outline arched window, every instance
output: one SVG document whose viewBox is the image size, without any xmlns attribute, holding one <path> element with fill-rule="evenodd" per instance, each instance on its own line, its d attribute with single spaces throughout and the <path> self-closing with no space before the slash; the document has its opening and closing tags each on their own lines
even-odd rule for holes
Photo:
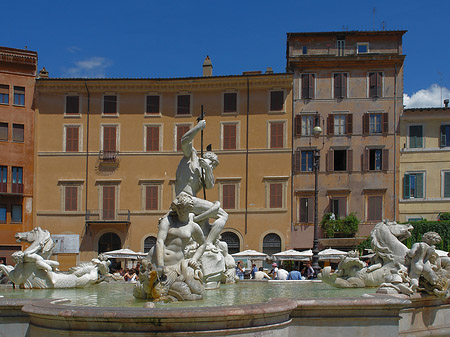
<svg viewBox="0 0 450 337">
<path fill-rule="evenodd" d="M 228 254 L 232 254 L 236 253 L 240 251 L 240 242 L 239 238 L 235 233 L 231 232 L 225 232 L 221 234 L 221 241 L 223 241 L 227 243 L 228 247 Z"/>
<path fill-rule="evenodd" d="M 153 247 L 157 244 L 156 243 L 157 238 L 153 236 L 148 236 L 144 241 L 144 253 L 148 253 L 152 247 Z"/>
<path fill-rule="evenodd" d="M 103 234 L 100 238 L 98 242 L 98 250 L 99 254 L 102 253 L 110 251 L 117 250 L 122 248 L 120 237 L 117 234 L 110 232 Z"/>
<path fill-rule="evenodd" d="M 276 253 L 281 252 L 281 239 L 277 234 L 271 233 L 265 236 L 263 240 L 263 251 L 265 254 L 272 255 Z"/>
</svg>

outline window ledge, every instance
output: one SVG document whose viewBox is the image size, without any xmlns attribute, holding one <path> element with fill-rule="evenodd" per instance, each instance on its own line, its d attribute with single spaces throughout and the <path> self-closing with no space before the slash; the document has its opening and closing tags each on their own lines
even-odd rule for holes
<svg viewBox="0 0 450 337">
<path fill-rule="evenodd" d="M 286 114 L 286 111 L 285 110 L 282 110 L 278 111 L 268 111 L 268 114 L 272 115 L 275 114 Z"/>
<path fill-rule="evenodd" d="M 75 119 L 77 118 L 81 118 L 81 114 L 64 114 L 64 118 Z"/>
<path fill-rule="evenodd" d="M 430 203 L 449 202 L 450 204 L 450 197 L 446 197 L 448 198 L 422 198 L 404 199 L 400 199 L 399 202 L 402 203 Z"/>
<path fill-rule="evenodd" d="M 399 151 L 402 153 L 411 153 L 430 152 L 450 152 L 450 147 L 441 147 L 437 148 L 404 148 Z"/>
<path fill-rule="evenodd" d="M 188 114 L 177 114 L 176 113 L 175 118 L 190 117 L 193 117 L 192 113 Z"/>
<path fill-rule="evenodd" d="M 119 113 L 113 114 L 108 114 L 102 113 L 102 116 L 100 117 L 105 118 L 119 118 Z"/>
<path fill-rule="evenodd" d="M 160 112 L 158 113 L 144 113 L 144 118 L 153 118 L 162 117 L 162 113 Z"/>
</svg>

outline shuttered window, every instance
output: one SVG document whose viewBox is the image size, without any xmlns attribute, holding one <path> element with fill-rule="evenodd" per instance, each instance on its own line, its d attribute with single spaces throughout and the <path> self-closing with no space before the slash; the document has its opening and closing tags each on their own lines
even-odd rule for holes
<svg viewBox="0 0 450 337">
<path fill-rule="evenodd" d="M 222 187 L 222 207 L 225 209 L 235 209 L 236 207 L 236 185 L 234 184 L 223 184 Z"/>
<path fill-rule="evenodd" d="M 178 95 L 177 98 L 177 114 L 180 115 L 187 115 L 191 114 L 190 107 L 190 95 Z"/>
<path fill-rule="evenodd" d="M 404 199 L 417 198 L 423 198 L 424 196 L 424 174 L 422 173 L 407 173 L 404 175 L 403 182 L 403 187 Z"/>
<path fill-rule="evenodd" d="M 440 130 L 440 147 L 446 147 L 450 146 L 450 125 L 441 125 Z"/>
<path fill-rule="evenodd" d="M 224 124 L 223 127 L 223 149 L 226 150 L 233 150 L 237 149 L 237 141 L 236 137 L 237 133 L 237 125 L 235 124 Z"/>
<path fill-rule="evenodd" d="M 77 211 L 78 209 L 78 187 L 76 186 L 65 186 L 64 191 L 65 189 L 65 211 Z"/>
<path fill-rule="evenodd" d="M 302 119 L 301 115 L 295 115 L 294 124 L 294 136 L 299 137 L 301 134 L 302 136 Z"/>
<path fill-rule="evenodd" d="M 409 126 L 409 147 L 412 148 L 422 148 L 423 146 L 423 130 L 422 125 L 413 125 Z"/>
<path fill-rule="evenodd" d="M 104 111 L 103 109 L 104 114 L 117 114 L 117 96 L 115 95 L 105 95 L 104 98 Z"/>
<path fill-rule="evenodd" d="M 230 113 L 237 112 L 237 93 L 224 93 L 224 97 L 223 95 L 224 101 L 223 112 L 226 113 Z"/>
<path fill-rule="evenodd" d="M 332 197 L 330 200 L 330 209 L 331 213 L 335 214 L 336 218 L 337 219 L 345 217 L 347 212 L 347 198 L 345 197 Z"/>
<path fill-rule="evenodd" d="M 272 208 L 283 208 L 282 183 L 270 183 L 270 196 L 269 194 L 270 200 L 269 207 Z"/>
<path fill-rule="evenodd" d="M 22 223 L 22 205 L 12 205 L 11 208 L 11 222 L 14 223 Z"/>
<path fill-rule="evenodd" d="M 315 78 L 315 74 L 302 74 L 301 78 L 302 80 L 301 95 L 303 99 L 312 99 L 314 98 Z"/>
<path fill-rule="evenodd" d="M 159 130 L 160 130 L 159 126 L 147 126 L 146 129 L 146 151 L 148 152 L 159 151 L 159 147 L 160 137 Z"/>
<path fill-rule="evenodd" d="M 375 98 L 382 97 L 382 72 L 372 72 L 370 73 L 369 74 L 369 97 L 371 98 Z"/>
<path fill-rule="evenodd" d="M 301 223 L 313 223 L 314 219 L 314 198 L 312 197 L 302 197 L 304 198 L 299 198 L 299 215 L 298 215 L 300 224 Z"/>
<path fill-rule="evenodd" d="M 176 134 L 177 144 L 177 151 L 181 151 L 182 150 L 181 145 L 181 140 L 184 134 L 188 132 L 190 128 L 190 126 L 188 125 L 177 125 L 176 129 L 177 135 Z"/>
<path fill-rule="evenodd" d="M 103 219 L 106 220 L 114 220 L 115 218 L 115 186 L 103 186 Z"/>
<path fill-rule="evenodd" d="M 12 133 L 12 141 L 15 142 L 24 142 L 24 125 L 22 124 L 13 124 Z"/>
<path fill-rule="evenodd" d="M 270 111 L 283 111 L 284 103 L 284 92 L 282 91 L 271 91 L 270 94 Z"/>
<path fill-rule="evenodd" d="M 333 77 L 334 77 L 334 98 L 346 98 L 347 96 L 347 80 L 348 74 L 346 73 L 335 73 Z"/>
<path fill-rule="evenodd" d="M 284 137 L 283 133 L 284 129 L 284 122 L 271 122 L 270 125 L 270 148 L 283 148 L 284 146 Z"/>
<path fill-rule="evenodd" d="M 8 85 L 0 84 L 0 104 L 9 104 L 9 87 Z"/>
<path fill-rule="evenodd" d="M 146 196 L 145 209 L 148 210 L 158 210 L 159 208 L 159 195 L 158 197 L 159 187 L 156 185 L 149 185 L 145 187 Z"/>
<path fill-rule="evenodd" d="M 160 112 L 160 96 L 158 95 L 148 95 L 146 98 L 146 113 L 149 114 L 159 114 Z"/>
<path fill-rule="evenodd" d="M 443 193 L 445 198 L 449 198 L 450 196 L 450 172 L 444 172 L 443 179 L 444 177 L 444 193 Z"/>
<path fill-rule="evenodd" d="M 367 209 L 368 211 L 367 216 L 367 220 L 370 221 L 381 221 L 382 219 L 382 203 L 383 197 L 381 196 L 368 196 L 367 201 L 368 202 Z"/>
<path fill-rule="evenodd" d="M 8 141 L 8 123 L 0 123 L 0 141 Z"/>
<path fill-rule="evenodd" d="M 23 106 L 25 105 L 25 87 L 15 86 L 14 87 L 14 105 Z"/>
<path fill-rule="evenodd" d="M 116 133 L 117 127 L 115 126 L 104 126 L 103 129 L 103 151 L 108 152 L 115 152 L 116 150 Z"/>
<path fill-rule="evenodd" d="M 79 114 L 79 96 L 66 96 L 66 114 L 72 115 L 77 114 Z"/>
<path fill-rule="evenodd" d="M 7 191 L 7 166 L 0 166 L 0 192 L 6 193 Z"/>
<path fill-rule="evenodd" d="M 79 150 L 79 127 L 77 126 L 69 126 L 67 127 L 66 128 L 66 152 L 78 152 Z"/>
</svg>

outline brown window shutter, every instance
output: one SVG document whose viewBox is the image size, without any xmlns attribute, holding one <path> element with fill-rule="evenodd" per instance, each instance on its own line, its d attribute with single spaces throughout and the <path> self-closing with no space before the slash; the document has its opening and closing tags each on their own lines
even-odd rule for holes
<svg viewBox="0 0 450 337">
<path fill-rule="evenodd" d="M 117 112 L 117 96 L 106 96 L 105 94 L 104 99 L 104 111 L 102 111 L 106 114 L 116 114 Z"/>
<path fill-rule="evenodd" d="M 389 170 L 389 149 L 383 149 L 382 152 L 382 170 L 385 171 Z"/>
<path fill-rule="evenodd" d="M 187 115 L 191 113 L 190 110 L 190 95 L 178 95 L 177 98 L 177 113 L 178 115 L 182 114 Z"/>
<path fill-rule="evenodd" d="M 146 186 L 146 210 L 158 210 L 158 186 L 157 186 L 151 185 L 153 186 Z"/>
<path fill-rule="evenodd" d="M 348 172 L 354 171 L 353 170 L 353 150 L 349 150 L 351 149 L 347 150 L 347 166 L 346 168 Z"/>
<path fill-rule="evenodd" d="M 346 133 L 350 135 L 353 133 L 353 114 L 350 114 L 346 115 Z"/>
<path fill-rule="evenodd" d="M 342 96 L 343 98 L 347 97 L 347 79 L 348 75 L 347 73 L 343 73 L 342 76 Z"/>
<path fill-rule="evenodd" d="M 8 123 L 0 123 L 0 140 L 5 141 L 9 140 L 8 139 Z"/>
<path fill-rule="evenodd" d="M 347 198 L 345 197 L 340 197 L 339 200 L 339 204 L 338 209 L 339 207 L 339 214 L 341 218 L 345 217 L 347 214 Z"/>
<path fill-rule="evenodd" d="M 270 208 L 282 208 L 282 184 L 280 183 L 271 183 L 270 186 Z"/>
<path fill-rule="evenodd" d="M 77 194 L 78 188 L 75 186 L 67 186 L 63 189 L 65 189 L 65 211 L 77 211 Z"/>
<path fill-rule="evenodd" d="M 107 220 L 111 220 L 115 218 L 115 186 L 103 186 L 103 219 Z"/>
<path fill-rule="evenodd" d="M 327 127 L 328 135 L 333 135 L 334 133 L 334 115 L 330 114 L 327 118 Z"/>
<path fill-rule="evenodd" d="M 149 95 L 148 97 L 147 95 L 146 113 L 159 113 L 160 111 L 160 96 L 156 95 Z"/>
<path fill-rule="evenodd" d="M 300 172 L 301 166 L 301 152 L 300 150 L 296 150 L 294 154 L 294 173 L 296 173 Z"/>
<path fill-rule="evenodd" d="M 66 96 L 66 114 L 79 114 L 79 96 Z"/>
<path fill-rule="evenodd" d="M 270 94 L 270 111 L 281 111 L 283 110 L 284 92 L 282 91 L 271 91 Z"/>
<path fill-rule="evenodd" d="M 341 77 L 339 73 L 335 73 L 333 76 L 334 80 L 334 98 L 338 98 L 342 97 L 341 88 Z"/>
<path fill-rule="evenodd" d="M 282 122 L 274 122 L 270 123 L 270 134 L 271 138 L 270 143 L 270 148 L 283 148 L 284 144 L 283 143 L 283 129 L 284 123 Z"/>
<path fill-rule="evenodd" d="M 236 135 L 236 131 L 237 127 L 236 124 L 226 124 L 224 125 L 223 126 L 223 134 L 224 132 L 223 139 L 223 149 L 226 150 L 234 150 L 237 148 Z"/>
<path fill-rule="evenodd" d="M 369 165 L 369 151 L 368 149 L 364 149 L 362 156 L 362 171 L 364 172 L 368 171 Z"/>
<path fill-rule="evenodd" d="M 310 98 L 309 95 L 309 74 L 302 74 L 302 96 L 301 98 L 305 99 Z"/>
<path fill-rule="evenodd" d="M 376 82 L 377 80 L 376 87 L 376 95 L 377 97 L 381 97 L 383 96 L 382 91 L 382 72 L 377 72 L 376 75 Z"/>
<path fill-rule="evenodd" d="M 334 169 L 334 153 L 332 149 L 331 149 L 327 151 L 326 160 L 327 158 L 327 170 L 328 172 L 332 172 Z"/>
<path fill-rule="evenodd" d="M 222 186 L 222 198 L 223 208 L 226 209 L 235 209 L 236 207 L 235 192 L 236 194 L 236 185 L 234 184 L 225 184 L 223 185 Z"/>
<path fill-rule="evenodd" d="M 315 74 L 310 74 L 309 77 L 309 95 L 311 99 L 314 98 L 315 94 L 314 90 L 315 88 Z"/>
<path fill-rule="evenodd" d="M 309 223 L 313 223 L 314 221 L 314 199 L 313 197 L 309 197 L 307 198 L 308 202 L 308 217 L 307 222 Z"/>
<path fill-rule="evenodd" d="M 377 92 L 375 91 L 377 90 L 376 83 L 376 73 L 369 73 L 369 97 L 371 98 L 376 97 Z"/>
<path fill-rule="evenodd" d="M 147 126 L 147 137 L 146 150 L 147 152 L 154 151 L 159 151 L 159 127 L 157 126 Z"/>
<path fill-rule="evenodd" d="M 389 129 L 389 114 L 387 113 L 383 113 L 382 116 L 382 121 L 383 133 L 386 134 L 388 133 Z"/>
<path fill-rule="evenodd" d="M 226 113 L 237 112 L 237 93 L 224 93 L 224 113 Z"/>
<path fill-rule="evenodd" d="M 365 135 L 369 134 L 369 114 L 365 113 L 362 118 L 363 124 L 363 134 Z"/>
<path fill-rule="evenodd" d="M 103 138 L 104 136 L 103 143 L 103 151 L 112 151 L 110 152 L 116 151 L 116 127 L 114 126 L 105 126 L 103 132 L 104 130 Z"/>
<path fill-rule="evenodd" d="M 77 127 L 67 127 L 66 130 L 66 152 L 78 152 L 79 134 L 79 128 Z"/>
<path fill-rule="evenodd" d="M 294 124 L 295 122 L 294 135 L 297 137 L 301 135 L 302 121 L 301 115 L 296 115 L 295 117 Z"/>
</svg>

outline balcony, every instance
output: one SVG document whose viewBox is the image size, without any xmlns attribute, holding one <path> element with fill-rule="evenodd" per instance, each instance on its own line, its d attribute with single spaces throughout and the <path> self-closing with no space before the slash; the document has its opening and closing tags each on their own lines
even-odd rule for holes
<svg viewBox="0 0 450 337">
<path fill-rule="evenodd" d="M 24 190 L 24 186 L 23 183 L 11 183 L 10 186 L 9 193 L 8 190 L 8 184 L 5 182 L 1 182 L 0 185 L 0 194 L 13 195 L 22 195 Z"/>
<path fill-rule="evenodd" d="M 130 224 L 130 210 L 122 210 L 118 209 L 114 210 L 104 209 L 99 209 L 95 210 L 87 210 L 85 218 L 86 223 L 90 224 L 97 223 L 111 223 L 126 224 Z"/>
<path fill-rule="evenodd" d="M 103 150 L 99 152 L 99 160 L 103 163 L 117 163 L 118 156 L 119 152 L 117 151 Z"/>
</svg>

